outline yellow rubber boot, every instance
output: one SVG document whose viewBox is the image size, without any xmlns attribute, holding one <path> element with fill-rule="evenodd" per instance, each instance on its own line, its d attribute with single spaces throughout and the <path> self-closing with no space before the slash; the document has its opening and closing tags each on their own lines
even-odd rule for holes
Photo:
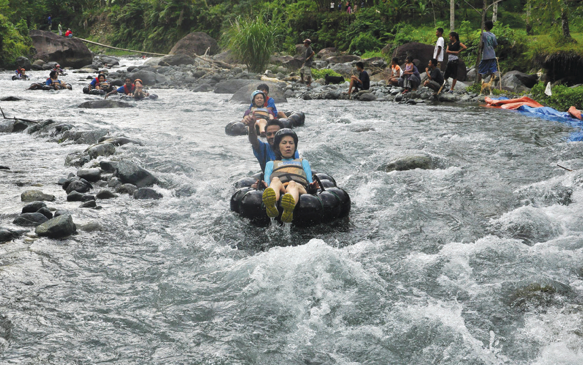
<svg viewBox="0 0 583 365">
<path fill-rule="evenodd" d="M 276 205 L 277 201 L 275 192 L 273 188 L 267 188 L 264 192 L 262 198 L 263 204 L 265 205 L 267 214 L 269 218 L 274 218 L 279 216 L 279 212 Z"/>
<path fill-rule="evenodd" d="M 293 218 L 293 212 L 295 208 L 296 204 L 295 200 L 291 194 L 287 193 L 282 197 L 281 201 L 281 205 L 283 209 L 284 209 L 282 214 L 281 221 L 285 223 L 289 223 L 292 222 Z"/>
</svg>

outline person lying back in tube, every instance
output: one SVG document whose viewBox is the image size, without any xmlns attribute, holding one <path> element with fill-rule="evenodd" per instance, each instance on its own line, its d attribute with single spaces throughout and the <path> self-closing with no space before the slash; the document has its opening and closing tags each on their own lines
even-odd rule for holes
<svg viewBox="0 0 583 365">
<path fill-rule="evenodd" d="M 130 77 L 126 77 L 124 85 L 118 88 L 113 90 L 104 96 L 106 100 L 108 96 L 112 94 L 122 93 L 126 95 L 133 96 L 133 94 L 135 90 L 135 85 Z"/>
<path fill-rule="evenodd" d="M 140 79 L 135 79 L 134 81 L 135 85 L 134 98 L 137 99 L 141 99 L 151 96 L 148 92 L 144 90 L 144 86 L 142 80 Z"/>
<path fill-rule="evenodd" d="M 279 216 L 277 205 L 281 192 L 284 194 L 280 204 L 283 209 L 281 221 L 285 223 L 290 223 L 293 219 L 293 212 L 301 194 L 306 194 L 310 191 L 316 191 L 318 187 L 318 183 L 312 181 L 312 172 L 309 162 L 305 159 L 294 158 L 297 150 L 298 138 L 295 132 L 287 127 L 277 132 L 274 139 L 274 150 L 278 159 L 267 162 L 264 177 L 264 184 L 269 184 L 269 187 L 263 192 L 262 201 L 265 206 L 268 217 L 275 218 Z"/>
<path fill-rule="evenodd" d="M 58 73 L 55 71 L 51 71 L 49 75 L 49 77 L 46 81 L 46 85 L 53 87 L 56 90 L 67 88 L 67 84 L 58 79 Z"/>
<path fill-rule="evenodd" d="M 277 108 L 276 108 L 274 99 L 270 97 L 269 96 L 269 86 L 266 84 L 261 84 L 257 86 L 257 90 L 262 91 L 264 94 L 266 99 L 264 105 L 268 110 L 272 111 L 275 117 L 278 118 L 287 118 L 287 116 L 282 112 L 278 112 Z M 253 103 L 249 106 L 253 108 Z"/>
<path fill-rule="evenodd" d="M 111 87 L 104 74 L 99 74 L 96 78 L 92 80 L 88 87 L 89 91 L 93 89 L 100 90 L 108 91 Z"/>
<path fill-rule="evenodd" d="M 263 91 L 257 90 L 252 93 L 251 98 L 251 103 L 252 105 L 245 113 L 242 121 L 245 125 L 249 125 L 250 121 L 255 117 L 256 124 L 259 128 L 259 132 L 262 137 L 265 137 L 265 131 L 267 124 L 269 120 L 275 119 L 274 113 L 265 106 L 266 96 Z"/>
</svg>

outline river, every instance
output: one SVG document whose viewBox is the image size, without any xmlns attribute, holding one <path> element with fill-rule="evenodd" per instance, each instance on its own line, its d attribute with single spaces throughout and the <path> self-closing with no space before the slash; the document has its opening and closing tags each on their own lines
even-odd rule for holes
<svg viewBox="0 0 583 365">
<path fill-rule="evenodd" d="M 27 100 L 0 103 L 6 115 L 32 119 L 52 119 L 85 129 L 108 128 L 111 134 L 141 140 L 144 146 L 129 144 L 118 148 L 115 157 L 136 161 L 164 181 L 161 200 L 135 200 L 126 195 L 98 202 L 104 209 L 78 209 L 79 203 L 67 202 L 65 193 L 55 182 L 76 169 L 64 165 L 65 155 L 88 147 L 22 133 L 0 134 L 0 165 L 10 166 L 10 172 L 0 170 L 0 225 L 9 227 L 23 206 L 18 197 L 23 190 L 38 189 L 58 196 L 48 207 L 70 209 L 77 224 L 98 223 L 102 229 L 59 240 L 22 238 L 0 245 L 0 364 L 495 364 L 583 364 L 583 143 L 567 141 L 574 129 L 564 124 L 476 106 L 437 104 L 402 105 L 392 102 L 316 101 L 290 100 L 278 109 L 305 111 L 306 125 L 297 129 L 301 156 L 309 160 L 314 170 L 330 173 L 353 199 L 349 220 L 303 229 L 292 227 L 289 235 L 281 228 L 255 227 L 229 210 L 233 182 L 260 169 L 246 138 L 225 136 L 224 126 L 244 111 L 244 106 L 227 103 L 230 95 L 192 92 L 188 90 L 151 90 L 160 96 L 157 101 L 142 101 L 127 109 L 80 109 L 76 105 L 99 97 L 81 94 L 85 74 L 70 74 L 62 79 L 73 84 L 73 91 L 26 91 L 29 82 L 9 81 L 9 72 L 0 75 L 1 96 L 17 96 Z M 394 158 L 423 153 L 436 160 L 435 169 L 385 172 L 382 167 Z M 32 72 L 32 82 L 43 81 L 47 72 Z M 557 167 L 557 162 L 575 171 L 570 172 Z"/>
</svg>

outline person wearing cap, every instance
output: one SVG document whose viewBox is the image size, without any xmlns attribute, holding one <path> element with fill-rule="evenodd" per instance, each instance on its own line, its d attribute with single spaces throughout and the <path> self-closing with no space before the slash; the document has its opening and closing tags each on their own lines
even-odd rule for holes
<svg viewBox="0 0 583 365">
<path fill-rule="evenodd" d="M 140 79 L 135 79 L 134 81 L 135 85 L 134 98 L 137 99 L 141 99 L 151 96 L 148 92 L 144 90 L 144 86 L 142 80 Z"/>
<path fill-rule="evenodd" d="M 112 91 L 105 95 L 105 100 L 110 94 L 122 93 L 129 96 L 133 96 L 133 94 L 135 90 L 135 84 L 133 84 L 132 80 L 130 77 L 126 77 L 124 85 L 120 87 L 117 89 L 112 90 Z"/>
<path fill-rule="evenodd" d="M 17 68 L 16 73 L 16 78 L 21 79 L 26 79 L 30 78 L 26 75 L 26 71 L 25 68 L 21 67 L 22 68 Z"/>
<path fill-rule="evenodd" d="M 265 129 L 268 121 L 276 118 L 272 111 L 265 106 L 266 96 L 264 92 L 260 90 L 255 90 L 251 96 L 251 106 L 245 113 L 242 122 L 248 126 L 252 119 L 255 119 L 261 136 L 264 137 L 265 135 Z"/>
<path fill-rule="evenodd" d="M 312 180 L 312 171 L 309 163 L 306 159 L 294 158 L 297 151 L 298 138 L 295 132 L 287 127 L 278 131 L 275 135 L 273 148 L 276 155 L 276 160 L 267 162 L 264 174 L 264 183 L 266 187 L 269 184 L 263 193 L 262 200 L 265 207 L 267 215 L 271 218 L 275 218 L 279 216 L 279 212 L 277 205 L 281 194 L 283 193 L 280 204 L 283 209 L 281 217 L 281 221 L 285 223 L 290 223 L 293 219 L 293 212 L 301 194 L 307 194 L 308 190 L 313 191 L 318 188 L 318 184 Z"/>
<path fill-rule="evenodd" d="M 59 75 L 63 75 L 64 73 L 64 72 L 61 68 L 60 64 L 57 63 L 54 68 L 53 71 L 56 71 Z"/>
<path fill-rule="evenodd" d="M 307 77 L 307 86 L 310 87 L 312 79 L 311 67 L 315 53 L 312 49 L 310 45 L 311 45 L 311 40 L 306 38 L 303 42 L 305 47 L 304 60 L 301 70 L 301 81 L 304 82 L 304 76 Z"/>
</svg>

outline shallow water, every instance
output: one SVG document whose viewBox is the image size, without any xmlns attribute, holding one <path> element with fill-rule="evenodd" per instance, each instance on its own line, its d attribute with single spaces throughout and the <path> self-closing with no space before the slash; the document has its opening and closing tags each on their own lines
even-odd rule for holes
<svg viewBox="0 0 583 365">
<path fill-rule="evenodd" d="M 76 169 L 64 166 L 65 155 L 88 147 L 20 133 L 0 135 L 0 165 L 11 166 L 11 172 L 0 171 L 0 225 L 8 226 L 21 210 L 20 193 L 33 187 L 58 196 L 50 207 L 71 209 L 75 223 L 99 222 L 103 230 L 80 233 L 65 240 L 38 239 L 31 243 L 21 239 L 0 246 L 0 364 L 576 364 L 583 363 L 582 313 L 583 267 L 583 143 L 566 141 L 574 129 L 559 123 L 476 106 L 418 105 L 372 102 L 290 100 L 279 109 L 306 111 L 306 126 L 297 129 L 301 154 L 309 160 L 314 170 L 329 172 L 353 199 L 349 220 L 305 229 L 292 227 L 288 236 L 283 228 L 257 228 L 228 210 L 233 182 L 259 170 L 246 137 L 226 137 L 224 126 L 243 112 L 244 106 L 228 104 L 229 95 L 173 90 L 154 90 L 160 100 L 140 102 L 132 109 L 78 109 L 77 104 L 98 98 L 81 94 L 83 74 L 71 74 L 63 79 L 74 84 L 74 91 L 24 91 L 29 83 L 8 81 L 10 74 L 1 73 L 2 96 L 22 96 L 26 101 L 0 103 L 7 116 L 71 122 L 81 129 L 106 128 L 114 135 L 139 139 L 145 146 L 128 145 L 118 148 L 116 157 L 137 161 L 164 181 L 162 201 L 137 201 L 126 196 L 99 202 L 103 210 L 81 210 L 78 203 L 68 203 L 56 181 Z M 436 169 L 385 173 L 381 167 L 398 156 L 426 153 L 438 160 Z M 45 72 L 32 72 L 33 83 L 45 79 Z M 576 171 L 569 172 L 557 167 L 557 162 Z"/>
</svg>

